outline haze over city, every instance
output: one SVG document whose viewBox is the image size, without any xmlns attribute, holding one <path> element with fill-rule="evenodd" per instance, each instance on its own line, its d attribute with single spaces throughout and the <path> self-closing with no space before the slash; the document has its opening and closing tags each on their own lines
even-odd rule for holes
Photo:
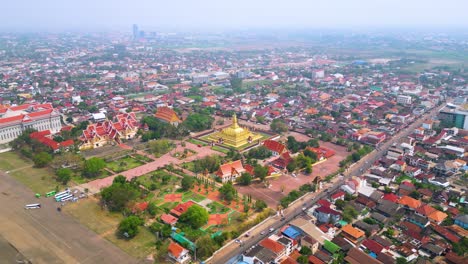
<svg viewBox="0 0 468 264">
<path fill-rule="evenodd" d="M 14 0 L 0 4 L 0 232 L 0 263 L 174 264 L 468 264 L 468 0 L 243 0 L 231 1 L 209 0 L 75 0 Z"/>
<path fill-rule="evenodd" d="M 128 30 L 128 25 L 136 23 L 149 29 L 168 30 L 198 30 L 205 31 L 214 30 L 278 28 L 342 28 L 346 29 L 367 28 L 468 28 L 468 18 L 466 14 L 468 2 L 461 0 L 448 0 L 444 1 L 434 0 L 358 0 L 354 1 L 344 0 L 319 1 L 301 0 L 279 1 L 255 0 L 222 1 L 212 0 L 182 1 L 140 0 L 133 1 L 117 0 L 100 0 L 65 1 L 55 0 L 31 1 L 3 1 L 2 6 L 2 15 L 0 19 L 0 30 L 5 31 L 55 31 L 78 30 L 85 31 Z"/>
</svg>

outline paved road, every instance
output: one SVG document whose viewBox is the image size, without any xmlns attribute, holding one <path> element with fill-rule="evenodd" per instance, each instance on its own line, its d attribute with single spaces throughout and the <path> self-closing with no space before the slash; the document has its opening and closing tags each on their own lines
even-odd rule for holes
<svg viewBox="0 0 468 264">
<path fill-rule="evenodd" d="M 112 244 L 81 225 L 68 215 L 56 211 L 57 205 L 51 198 L 44 198 L 36 199 L 31 191 L 4 172 L 0 172 L 0 234 L 21 253 L 33 263 L 104 263 L 137 263 L 137 261 Z M 38 209 L 24 210 L 25 204 L 41 202 L 42 208 Z M 5 260 L 0 258 L 0 263 L 16 263 L 12 260 Z"/>
<path fill-rule="evenodd" d="M 399 142 L 401 138 L 406 137 L 413 132 L 415 128 L 421 126 L 424 121 L 437 114 L 441 107 L 439 106 L 419 118 L 378 147 L 378 148 L 357 162 L 350 168 L 346 171 L 341 179 L 335 178 L 335 182 L 331 187 L 325 186 L 324 188 L 325 192 L 311 193 L 308 194 L 284 210 L 285 220 L 281 221 L 279 217 L 274 217 L 266 221 L 261 223 L 250 230 L 251 238 L 240 237 L 243 242 L 243 247 L 232 241 L 220 250 L 214 254 L 212 258 L 207 261 L 207 263 L 232 263 L 234 259 L 244 251 L 259 242 L 268 235 L 268 230 L 270 227 L 276 230 L 302 213 L 303 206 L 309 207 L 313 205 L 320 199 L 333 192 L 341 186 L 345 180 L 353 176 L 360 175 L 372 166 L 374 162 L 382 157 L 393 144 Z M 261 231 L 266 231 L 264 235 L 260 235 Z"/>
</svg>

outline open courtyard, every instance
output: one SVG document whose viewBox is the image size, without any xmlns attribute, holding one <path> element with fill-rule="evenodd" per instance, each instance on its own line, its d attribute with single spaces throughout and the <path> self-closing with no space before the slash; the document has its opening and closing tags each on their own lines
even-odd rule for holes
<svg viewBox="0 0 468 264">
<path fill-rule="evenodd" d="M 339 168 L 339 162 L 344 159 L 350 154 L 346 149 L 347 148 L 328 142 L 324 142 L 320 141 L 320 146 L 334 150 L 336 154 L 328 159 L 323 161 L 320 161 L 313 165 L 311 174 L 307 175 L 303 173 L 297 173 L 297 176 L 295 177 L 288 173 L 283 173 L 278 177 L 271 177 L 267 178 L 270 184 L 268 188 L 262 183 L 254 183 L 248 186 L 243 186 L 237 185 L 236 188 L 241 194 L 250 195 L 255 199 L 264 200 L 271 208 L 275 208 L 279 204 L 279 200 L 293 190 L 297 189 L 302 185 L 308 183 L 312 183 L 317 176 L 323 179 L 328 175 L 336 172 Z"/>
</svg>

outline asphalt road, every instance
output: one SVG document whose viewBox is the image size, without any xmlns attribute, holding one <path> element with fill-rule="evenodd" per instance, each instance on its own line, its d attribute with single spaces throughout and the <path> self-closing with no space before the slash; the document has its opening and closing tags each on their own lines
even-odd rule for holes
<svg viewBox="0 0 468 264">
<path fill-rule="evenodd" d="M 286 224 L 293 219 L 303 213 L 302 207 L 310 207 L 315 204 L 318 200 L 324 197 L 338 189 L 343 184 L 345 180 L 351 177 L 360 175 L 372 166 L 375 161 L 381 158 L 394 143 L 400 142 L 400 139 L 406 137 L 413 132 L 415 128 L 421 126 L 424 121 L 438 113 L 443 106 L 437 106 L 429 112 L 421 116 L 405 128 L 401 130 L 379 146 L 373 151 L 357 162 L 344 173 L 342 178 L 337 181 L 330 187 L 325 186 L 322 192 L 310 193 L 303 197 L 302 200 L 296 202 L 284 210 L 285 220 L 281 221 L 280 217 L 277 216 L 259 224 L 250 230 L 250 238 L 244 237 L 244 233 L 239 239 L 243 241 L 242 245 L 232 241 L 213 255 L 213 257 L 206 262 L 215 264 L 220 263 L 235 263 L 236 257 L 249 248 L 256 244 L 269 235 L 268 228 L 274 228 L 275 232 L 282 226 Z M 259 234 L 264 231 L 264 235 Z"/>
<path fill-rule="evenodd" d="M 33 263 L 107 263 L 111 264 L 118 263 L 136 263 L 138 262 L 114 245 L 78 223 L 72 217 L 57 211 L 57 203 L 51 198 L 35 198 L 34 193 L 18 182 L 9 175 L 0 171 L 0 235 L 29 260 Z M 26 210 L 24 206 L 31 203 L 41 203 L 42 208 Z M 13 259 L 7 260 L 0 258 L 0 263 L 16 263 Z"/>
</svg>

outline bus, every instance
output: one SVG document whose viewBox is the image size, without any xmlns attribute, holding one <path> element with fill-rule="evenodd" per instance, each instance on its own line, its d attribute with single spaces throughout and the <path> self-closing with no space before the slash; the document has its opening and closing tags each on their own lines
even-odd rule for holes
<svg viewBox="0 0 468 264">
<path fill-rule="evenodd" d="M 59 193 L 56 193 L 55 196 L 56 197 L 66 194 L 69 194 L 70 192 L 68 189 L 64 191 Z"/>
<path fill-rule="evenodd" d="M 50 197 L 56 194 L 56 191 L 51 191 L 46 193 L 46 197 Z"/>
<path fill-rule="evenodd" d="M 71 194 L 68 194 L 58 197 L 55 198 L 57 202 L 61 202 L 72 199 L 73 197 L 73 195 Z"/>
<path fill-rule="evenodd" d="M 63 193 L 62 193 L 55 195 L 55 199 L 56 201 L 60 201 L 61 198 L 65 196 L 71 195 L 71 193 L 69 192 L 65 192 Z"/>
<path fill-rule="evenodd" d="M 25 209 L 37 209 L 41 208 L 41 204 L 37 203 L 33 204 L 29 204 L 25 205 Z"/>
<path fill-rule="evenodd" d="M 61 202 L 63 202 L 71 200 L 74 198 L 72 194 L 71 194 L 68 196 L 62 197 Z"/>
</svg>

